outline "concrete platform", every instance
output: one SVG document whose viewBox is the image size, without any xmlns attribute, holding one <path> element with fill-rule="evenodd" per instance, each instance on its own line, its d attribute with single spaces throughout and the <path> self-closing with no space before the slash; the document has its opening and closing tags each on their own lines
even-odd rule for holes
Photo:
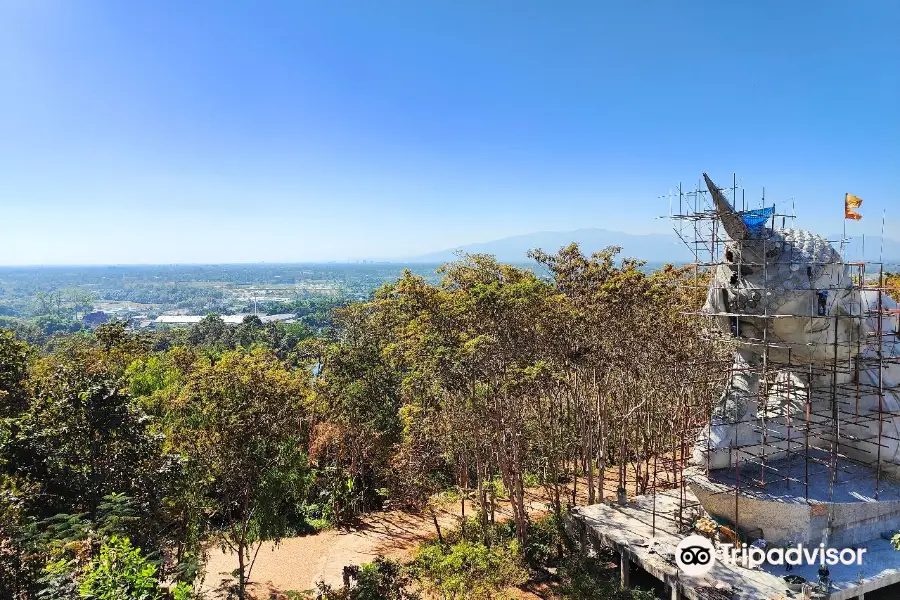
<svg viewBox="0 0 900 600">
<path fill-rule="evenodd" d="M 802 597 L 800 592 L 789 591 L 782 577 L 788 574 L 799 575 L 811 582 L 817 582 L 817 566 L 797 566 L 790 573 L 783 567 L 766 566 L 756 569 L 749 569 L 718 560 L 708 575 L 696 578 L 684 575 L 674 562 L 674 553 L 679 542 L 690 533 L 679 525 L 679 489 L 640 497 L 626 505 L 607 503 L 575 508 L 571 513 L 572 526 L 588 545 L 610 547 L 667 585 L 674 599 L 708 600 L 713 599 L 760 600 Z M 860 597 L 900 581 L 900 552 L 895 551 L 887 540 L 876 538 L 858 547 L 866 547 L 862 567 L 838 565 L 830 568 L 833 583 L 829 594 L 814 597 L 832 600 L 842 600 Z M 683 506 L 700 508 L 697 499 L 689 490 L 684 490 Z M 682 523 L 688 524 L 698 512 L 684 510 Z"/>
<path fill-rule="evenodd" d="M 886 478 L 871 467 L 840 458 L 833 472 L 828 467 L 829 456 L 823 452 L 811 452 L 811 461 L 806 461 L 798 457 L 773 461 L 764 468 L 753 465 L 743 466 L 738 472 L 727 469 L 712 471 L 707 474 L 697 467 L 685 471 L 691 490 L 709 514 L 735 524 L 753 537 L 762 537 L 775 544 L 784 545 L 801 542 L 808 545 L 822 542 L 835 547 L 846 547 L 860 544 L 900 530 L 900 484 Z"/>
</svg>

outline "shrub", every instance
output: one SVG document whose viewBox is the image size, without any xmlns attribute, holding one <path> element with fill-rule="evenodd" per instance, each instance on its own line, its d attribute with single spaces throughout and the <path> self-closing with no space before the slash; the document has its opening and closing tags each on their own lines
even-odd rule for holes
<svg viewBox="0 0 900 600">
<path fill-rule="evenodd" d="M 558 590 L 560 596 L 565 599 L 578 600 L 655 600 L 657 596 L 652 592 L 638 588 L 624 589 L 619 588 L 618 572 L 614 565 L 615 556 L 611 551 L 605 550 L 598 556 L 588 558 L 579 552 L 577 544 L 566 544 L 566 548 L 569 552 L 564 558 L 564 562 L 559 570 L 560 584 Z"/>
<path fill-rule="evenodd" d="M 68 592 L 55 597 L 76 598 L 71 582 L 77 582 L 77 596 L 84 599 L 99 600 L 161 600 L 170 598 L 174 600 L 190 600 L 193 596 L 191 586 L 179 582 L 166 592 L 159 584 L 157 577 L 157 566 L 137 548 L 133 546 L 127 537 L 113 536 L 101 545 L 99 553 L 82 569 L 77 568 L 76 561 L 60 560 L 49 564 L 45 570 L 45 591 L 54 587 L 46 585 L 56 581 L 58 592 Z"/>
<path fill-rule="evenodd" d="M 355 586 L 348 588 L 335 588 L 321 581 L 317 583 L 315 592 L 303 592 L 289 591 L 284 594 L 291 600 L 371 600 L 419 600 L 419 595 L 409 589 L 412 582 L 406 567 L 398 562 L 378 556 L 372 563 L 360 565 L 357 574 L 357 582 Z"/>
<path fill-rule="evenodd" d="M 555 515 L 548 515 L 529 524 L 528 535 L 528 544 L 523 552 L 529 564 L 536 568 L 558 567 L 559 584 L 557 591 L 562 598 L 576 600 L 652 600 L 656 598 L 653 593 L 639 589 L 630 589 L 624 590 L 619 587 L 617 570 L 610 565 L 614 563 L 614 556 L 604 555 L 594 558 L 587 558 L 580 548 L 577 541 L 568 536 Z"/>
<path fill-rule="evenodd" d="M 311 503 L 307 504 L 303 504 L 297 507 L 298 524 L 297 529 L 297 534 L 314 533 L 332 527 L 334 518 L 334 515 L 331 504 L 322 504 Z"/>
<path fill-rule="evenodd" d="M 528 528 L 527 543 L 524 548 L 524 556 L 529 565 L 536 567 L 553 567 L 558 566 L 558 559 L 568 542 L 561 533 L 561 529 L 557 516 L 551 515 L 529 523 Z"/>
<path fill-rule="evenodd" d="M 523 485 L 528 488 L 532 487 L 536 487 L 541 485 L 542 481 L 540 477 L 536 474 L 532 473 L 525 473 L 523 476 Z"/>
<path fill-rule="evenodd" d="M 443 599 L 484 599 L 496 597 L 509 587 L 520 585 L 527 581 L 529 575 L 523 566 L 520 548 L 515 540 L 489 547 L 481 543 L 463 540 L 452 545 L 426 544 L 420 550 L 414 562 L 414 568 L 423 586 Z"/>
<path fill-rule="evenodd" d="M 500 476 L 496 476 L 492 479 L 483 484 L 489 495 L 492 491 L 496 500 L 509 500 L 509 495 Z"/>
<path fill-rule="evenodd" d="M 373 563 L 363 564 L 358 572 L 357 584 L 351 591 L 351 600 L 416 600 L 419 596 L 409 590 L 411 579 L 406 569 L 398 562 L 378 556 Z"/>
<path fill-rule="evenodd" d="M 101 600 L 159 600 L 161 596 L 156 576 L 157 567 L 143 556 L 139 548 L 133 548 L 128 538 L 113 536 L 101 548 L 99 555 L 92 560 L 81 579 L 79 593 L 82 598 Z"/>
<path fill-rule="evenodd" d="M 651 592 L 637 588 L 633 589 L 621 589 L 613 577 L 614 573 L 599 573 L 583 564 L 573 565 L 562 572 L 562 582 L 558 590 L 562 598 L 576 600 L 656 600 L 656 595 Z"/>
</svg>

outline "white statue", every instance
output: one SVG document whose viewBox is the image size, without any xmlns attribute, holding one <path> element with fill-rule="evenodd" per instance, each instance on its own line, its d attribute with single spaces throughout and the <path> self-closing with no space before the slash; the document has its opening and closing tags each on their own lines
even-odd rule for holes
<svg viewBox="0 0 900 600">
<path fill-rule="evenodd" d="M 704 173 L 718 216 L 729 238 L 711 284 L 703 311 L 737 341 L 731 377 L 709 423 L 694 448 L 694 463 L 714 469 L 732 467 L 741 462 L 772 461 L 803 448 L 809 431 L 809 446 L 831 451 L 836 439 L 839 454 L 868 465 L 880 460 L 884 474 L 900 476 L 900 365 L 896 364 L 900 349 L 896 334 L 897 320 L 883 315 L 898 306 L 885 294 L 861 288 L 851 277 L 851 269 L 826 239 L 814 233 L 793 229 L 776 230 L 764 224 L 750 226 Z M 763 371 L 769 375 L 761 381 Z"/>
</svg>

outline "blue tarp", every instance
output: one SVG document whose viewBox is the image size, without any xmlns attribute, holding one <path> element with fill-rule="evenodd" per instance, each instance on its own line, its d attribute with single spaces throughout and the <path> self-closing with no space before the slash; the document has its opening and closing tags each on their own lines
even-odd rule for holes
<svg viewBox="0 0 900 600">
<path fill-rule="evenodd" d="M 767 221 L 772 218 L 774 211 L 774 207 L 746 211 L 739 213 L 742 220 L 751 232 L 760 232 L 765 226 Z"/>
</svg>

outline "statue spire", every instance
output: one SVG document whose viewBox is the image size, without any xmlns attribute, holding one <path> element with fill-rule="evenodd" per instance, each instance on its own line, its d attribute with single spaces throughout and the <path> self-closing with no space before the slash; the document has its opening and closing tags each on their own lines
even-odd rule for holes
<svg viewBox="0 0 900 600">
<path fill-rule="evenodd" d="M 705 172 L 703 174 L 706 184 L 713 198 L 718 216 L 730 238 L 736 241 L 749 239 L 750 235 L 749 229 L 732 207 L 720 190 L 713 182 Z"/>
</svg>

